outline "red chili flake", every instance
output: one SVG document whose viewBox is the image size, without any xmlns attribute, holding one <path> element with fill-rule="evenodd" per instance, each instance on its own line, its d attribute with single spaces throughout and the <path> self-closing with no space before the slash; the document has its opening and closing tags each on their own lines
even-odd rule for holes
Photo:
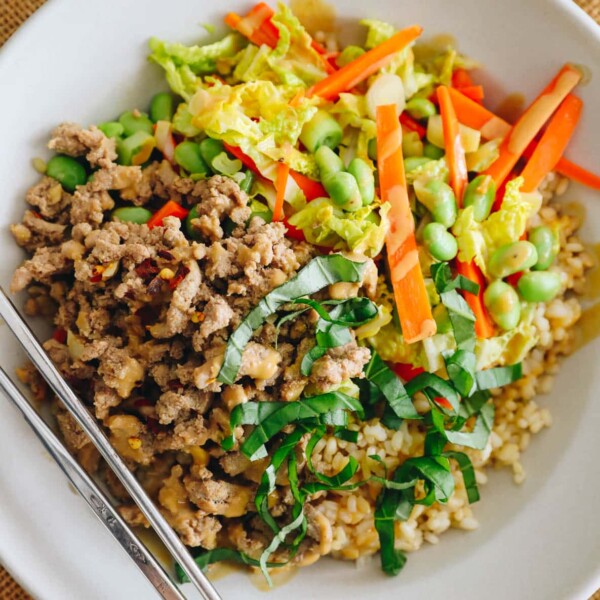
<svg viewBox="0 0 600 600">
<path fill-rule="evenodd" d="M 62 344 L 65 344 L 67 339 L 67 333 L 65 329 L 61 328 L 57 328 L 54 332 L 52 336 L 53 339 L 58 342 Z"/>
<path fill-rule="evenodd" d="M 167 385 L 168 385 L 169 389 L 175 391 L 179 390 L 183 388 L 183 385 L 180 380 L 176 379 L 174 379 L 169 381 Z"/>
<path fill-rule="evenodd" d="M 171 290 L 175 290 L 179 284 L 180 284 L 190 271 L 188 267 L 182 265 L 179 268 L 174 278 L 169 281 L 169 287 Z"/>
<path fill-rule="evenodd" d="M 100 273 L 98 274 L 92 275 L 89 279 L 90 282 L 95 283 L 102 281 L 102 274 Z"/>
<path fill-rule="evenodd" d="M 31 211 L 31 212 L 36 218 L 41 219 L 43 218 L 41 214 L 40 213 L 35 211 Z"/>
<path fill-rule="evenodd" d="M 435 399 L 434 397 L 434 402 L 440 406 L 449 410 L 453 410 L 452 404 L 445 398 L 441 397 L 436 397 Z"/>
<path fill-rule="evenodd" d="M 146 259 L 135 268 L 135 272 L 146 282 L 159 273 L 160 269 L 152 259 Z"/>
<path fill-rule="evenodd" d="M 171 261 L 175 258 L 173 254 L 170 252 L 166 250 L 158 250 L 157 255 L 161 258 L 165 260 Z"/>
</svg>

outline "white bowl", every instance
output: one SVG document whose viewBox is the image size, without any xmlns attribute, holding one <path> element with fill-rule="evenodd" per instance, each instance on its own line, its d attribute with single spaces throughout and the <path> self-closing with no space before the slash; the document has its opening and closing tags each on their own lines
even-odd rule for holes
<svg viewBox="0 0 600 600">
<path fill-rule="evenodd" d="M 377 560 L 359 570 L 352 564 L 325 560 L 299 573 L 291 582 L 271 593 L 268 598 L 383 598 L 387 597 L 473 599 L 585 598 L 600 585 L 600 482 L 598 471 L 600 409 L 596 397 L 600 382 L 596 359 L 600 346 L 596 341 L 566 361 L 553 393 L 539 400 L 553 412 L 555 425 L 535 438 L 523 461 L 529 476 L 523 485 L 515 487 L 507 473 L 492 474 L 491 483 L 484 487 L 481 502 L 475 508 L 482 527 L 474 533 L 455 532 L 442 536 L 441 543 L 411 555 L 403 574 L 392 580 L 379 572 Z M 20 220 L 25 192 L 38 176 L 29 166 L 31 157 L 43 155 L 50 129 L 64 119 L 87 124 L 99 122 L 148 99 L 163 82 L 160 70 L 144 61 L 149 36 L 191 42 L 207 36 L 199 24 L 220 22 L 226 10 L 247 10 L 250 2 L 185 0 L 52 0 L 0 52 L 0 181 L 3 187 L 0 208 L 0 283 L 5 287 L 21 257 L 8 232 L 8 224 Z M 45 600 L 151 598 L 152 590 L 66 482 L 27 427 L 4 399 L 0 403 L 0 560 L 38 598 Z M 348 25 L 365 16 L 390 20 L 399 26 L 420 22 L 427 35 L 449 33 L 459 41 L 461 50 L 486 64 L 486 91 L 497 99 L 510 92 L 521 92 L 530 100 L 566 61 L 587 65 L 595 77 L 577 92 L 587 102 L 582 122 L 567 154 L 586 167 L 600 169 L 600 112 L 596 106 L 600 93 L 600 28 L 569 0 L 422 0 L 386 1 L 336 0 L 342 24 Z M 585 240 L 600 240 L 600 197 L 573 185 L 567 197 L 590 202 L 583 234 Z M 236 574 L 216 582 L 225 598 L 264 598 L 243 575 Z M 5 327 L 0 338 L 0 363 L 11 370 L 24 359 Z"/>
</svg>

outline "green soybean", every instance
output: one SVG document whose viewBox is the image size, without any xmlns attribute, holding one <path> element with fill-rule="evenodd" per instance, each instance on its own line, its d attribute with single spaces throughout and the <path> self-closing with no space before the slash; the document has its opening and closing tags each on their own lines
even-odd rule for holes
<svg viewBox="0 0 600 600">
<path fill-rule="evenodd" d="M 377 142 L 376 138 L 372 138 L 368 141 L 368 145 L 367 150 L 368 156 L 371 160 L 376 161 L 377 159 Z"/>
<path fill-rule="evenodd" d="M 354 176 L 347 172 L 339 171 L 328 176 L 323 180 L 323 184 L 326 190 L 334 202 L 334 203 L 348 211 L 354 211 L 359 209 L 362 205 L 362 198 L 357 181 Z"/>
<path fill-rule="evenodd" d="M 418 179 L 414 183 L 414 188 L 417 198 L 430 212 L 434 220 L 447 228 L 451 227 L 456 221 L 458 210 L 456 199 L 453 191 L 451 187 L 443 181 L 433 179 L 424 183 Z"/>
<path fill-rule="evenodd" d="M 512 286 L 500 280 L 496 280 L 489 285 L 484 293 L 484 303 L 488 310 L 491 317 L 498 326 L 505 330 L 509 330 L 513 329 L 518 325 L 521 315 L 521 310 L 520 301 L 518 295 Z"/>
<path fill-rule="evenodd" d="M 538 260 L 531 270 L 546 270 L 551 266 L 559 252 L 560 247 L 559 238 L 556 232 L 549 227 L 545 226 L 540 226 L 532 229 L 529 233 L 528 239 L 536 248 L 538 255 Z"/>
<path fill-rule="evenodd" d="M 423 144 L 417 132 L 409 132 L 404 134 L 402 138 L 402 149 L 404 157 L 422 157 L 424 148 Z"/>
<path fill-rule="evenodd" d="M 434 104 L 426 98 L 413 98 L 406 103 L 405 110 L 414 118 L 419 120 L 426 119 L 438 113 Z"/>
<path fill-rule="evenodd" d="M 244 177 L 239 184 L 239 186 L 242 190 L 248 194 L 250 194 L 255 178 L 254 173 L 249 169 L 245 171 Z"/>
<path fill-rule="evenodd" d="M 410 172 L 432 161 L 428 157 L 422 156 L 417 157 L 409 157 L 405 159 L 404 163 L 406 172 Z"/>
<path fill-rule="evenodd" d="M 193 226 L 192 221 L 199 218 L 198 210 L 198 206 L 194 205 L 191 209 L 187 216 L 185 220 L 185 230 L 188 237 L 193 240 L 197 241 L 201 240 L 202 236 L 200 230 Z"/>
<path fill-rule="evenodd" d="M 315 159 L 319 169 L 320 177 L 322 181 L 331 175 L 344 170 L 344 165 L 342 159 L 332 150 L 326 146 L 321 146 L 315 154 Z"/>
<path fill-rule="evenodd" d="M 112 214 L 113 219 L 117 219 L 124 222 L 128 222 L 140 224 L 144 224 L 149 221 L 153 214 L 151 211 L 142 207 L 135 207 L 123 207 L 115 209 Z"/>
<path fill-rule="evenodd" d="M 210 172 L 209 168 L 203 158 L 198 144 L 187 139 L 176 146 L 174 154 L 175 161 L 190 174 L 196 174 L 204 176 L 208 176 Z"/>
<path fill-rule="evenodd" d="M 155 123 L 159 121 L 171 121 L 174 113 L 174 100 L 170 93 L 162 92 L 153 96 L 150 105 L 150 118 Z"/>
<path fill-rule="evenodd" d="M 375 181 L 373 171 L 365 161 L 359 158 L 354 158 L 350 163 L 347 170 L 357 181 L 359 190 L 362 198 L 362 202 L 363 206 L 367 206 L 373 202 L 375 197 Z"/>
<path fill-rule="evenodd" d="M 492 177 L 488 175 L 479 175 L 469 183 L 465 191 L 463 202 L 465 207 L 473 206 L 473 215 L 476 221 L 480 222 L 487 219 L 491 211 L 495 198 L 496 192 L 496 185 Z"/>
<path fill-rule="evenodd" d="M 300 135 L 300 140 L 310 153 L 314 153 L 322 146 L 326 146 L 334 150 L 340 143 L 343 136 L 343 131 L 337 120 L 326 111 L 322 110 L 318 110 L 309 122 L 305 124 Z"/>
<path fill-rule="evenodd" d="M 523 275 L 519 280 L 518 285 L 518 289 L 523 299 L 529 302 L 547 302 L 553 299 L 558 293 L 561 287 L 561 278 L 559 274 L 551 271 L 531 271 Z"/>
<path fill-rule="evenodd" d="M 340 68 L 351 62 L 366 52 L 364 49 L 358 46 L 351 45 L 344 48 L 344 49 L 337 58 L 336 61 L 337 64 Z"/>
<path fill-rule="evenodd" d="M 524 240 L 507 244 L 502 246 L 493 252 L 488 263 L 488 267 L 490 274 L 499 279 L 504 278 L 514 273 L 528 269 L 535 265 L 538 259 L 537 251 L 534 245 Z"/>
<path fill-rule="evenodd" d="M 56 155 L 47 162 L 46 174 L 59 182 L 66 191 L 74 192 L 77 186 L 86 184 L 87 178 L 87 172 L 83 165 L 75 159 L 69 156 L 61 155 Z"/>
<path fill-rule="evenodd" d="M 121 123 L 112 121 L 114 122 L 101 123 L 98 127 L 108 138 L 117 138 L 123 135 L 124 129 Z"/>
<path fill-rule="evenodd" d="M 153 134 L 153 124 L 147 114 L 129 111 L 122 114 L 119 118 L 119 123 L 123 126 L 125 136 L 130 136 L 138 132 L 142 131 L 148 134 Z"/>
<path fill-rule="evenodd" d="M 200 152 L 204 161 L 209 167 L 213 168 L 213 162 L 221 153 L 226 152 L 222 141 L 220 140 L 207 137 L 199 143 Z"/>
<path fill-rule="evenodd" d="M 449 261 L 456 257 L 458 250 L 457 242 L 453 235 L 447 231 L 445 227 L 440 223 L 433 222 L 426 225 L 423 231 L 423 241 L 426 248 L 433 258 L 440 261 Z"/>
<path fill-rule="evenodd" d="M 423 154 L 424 156 L 433 160 L 438 160 L 445 156 L 445 150 L 434 145 L 429 142 L 425 142 L 423 148 Z"/>
<path fill-rule="evenodd" d="M 120 164 L 127 165 L 131 165 L 134 156 L 139 153 L 144 145 L 150 143 L 155 143 L 152 135 L 144 131 L 140 130 L 125 138 L 117 140 L 117 151 Z"/>
</svg>

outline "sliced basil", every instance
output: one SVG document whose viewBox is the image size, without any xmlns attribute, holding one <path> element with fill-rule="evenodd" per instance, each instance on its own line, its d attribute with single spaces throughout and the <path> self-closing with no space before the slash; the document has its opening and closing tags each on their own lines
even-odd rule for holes
<svg viewBox="0 0 600 600">
<path fill-rule="evenodd" d="M 513 365 L 488 369 L 477 372 L 476 376 L 477 386 L 480 390 L 486 390 L 504 386 L 522 378 L 522 363 L 517 363 Z"/>
</svg>

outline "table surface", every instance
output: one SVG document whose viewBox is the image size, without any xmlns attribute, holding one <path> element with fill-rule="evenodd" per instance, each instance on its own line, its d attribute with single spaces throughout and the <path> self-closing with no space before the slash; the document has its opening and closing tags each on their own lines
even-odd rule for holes
<svg viewBox="0 0 600 600">
<path fill-rule="evenodd" d="M 47 0 L 0 0 L 0 48 L 21 24 Z M 31 600 L 30 596 L 15 582 L 7 571 L 0 564 L 0 600 Z M 600 0 L 574 0 L 599 23 L 600 23 Z M 590 599 L 591 600 L 600 600 L 600 590 Z"/>
</svg>

